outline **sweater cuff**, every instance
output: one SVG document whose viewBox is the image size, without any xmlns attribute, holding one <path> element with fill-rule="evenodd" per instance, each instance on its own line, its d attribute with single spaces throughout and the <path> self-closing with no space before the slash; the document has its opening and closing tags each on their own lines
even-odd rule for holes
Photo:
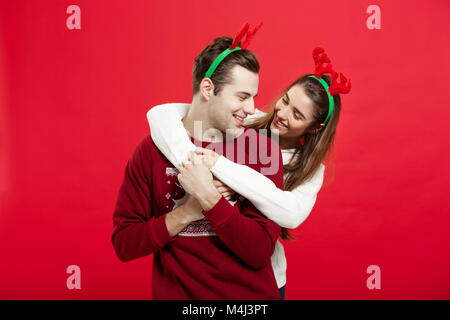
<svg viewBox="0 0 450 320">
<path fill-rule="evenodd" d="M 204 211 L 203 214 L 208 220 L 213 227 L 218 227 L 225 222 L 230 219 L 233 214 L 234 208 L 223 196 L 219 200 L 214 207 L 207 211 Z"/>
<path fill-rule="evenodd" d="M 150 226 L 151 235 L 158 246 L 161 248 L 168 244 L 171 241 L 175 239 L 171 237 L 167 228 L 166 221 L 165 223 L 166 214 L 163 215 L 152 219 L 150 221 L 149 228 Z"/>
</svg>

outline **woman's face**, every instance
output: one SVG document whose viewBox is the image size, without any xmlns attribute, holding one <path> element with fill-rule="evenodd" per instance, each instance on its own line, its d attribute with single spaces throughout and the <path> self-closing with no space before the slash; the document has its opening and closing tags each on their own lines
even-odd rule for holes
<svg viewBox="0 0 450 320">
<path fill-rule="evenodd" d="M 285 139 L 294 141 L 306 133 L 305 131 L 313 121 L 313 116 L 314 104 L 310 98 L 306 94 L 303 87 L 300 85 L 295 85 L 287 91 L 277 102 L 275 106 L 275 115 L 270 127 L 271 130 L 278 130 L 279 134 L 280 140 Z"/>
</svg>

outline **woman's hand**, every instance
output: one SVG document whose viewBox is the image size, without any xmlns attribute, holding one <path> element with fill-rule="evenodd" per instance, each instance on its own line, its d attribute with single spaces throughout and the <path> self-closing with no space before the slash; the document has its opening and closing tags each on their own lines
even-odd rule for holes
<svg viewBox="0 0 450 320">
<path fill-rule="evenodd" d="M 220 180 L 214 178 L 213 183 L 217 190 L 226 200 L 230 200 L 231 198 L 235 193 L 235 191 L 229 187 Z"/>
<path fill-rule="evenodd" d="M 182 163 L 182 165 L 179 169 L 178 180 L 186 192 L 193 196 L 198 200 L 205 211 L 209 210 L 220 200 L 221 196 L 217 190 L 213 183 L 213 177 L 209 169 L 204 165 L 200 156 L 192 152 L 189 157 L 191 161 Z"/>
<path fill-rule="evenodd" d="M 205 166 L 209 168 L 210 169 L 214 166 L 219 158 L 221 156 L 212 150 L 204 148 L 197 147 L 195 151 L 195 154 L 202 156 L 202 160 Z"/>
</svg>

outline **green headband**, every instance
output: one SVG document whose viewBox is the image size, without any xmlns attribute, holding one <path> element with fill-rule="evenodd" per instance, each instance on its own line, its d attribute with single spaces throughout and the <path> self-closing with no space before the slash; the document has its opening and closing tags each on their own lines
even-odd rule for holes
<svg viewBox="0 0 450 320">
<path fill-rule="evenodd" d="M 325 125 L 333 113 L 334 107 L 334 100 L 330 93 L 329 92 L 328 88 L 329 88 L 328 84 L 321 78 L 320 79 L 313 75 L 308 76 L 318 80 L 321 83 L 325 90 L 328 96 L 329 103 L 329 107 L 328 114 L 324 122 Z"/>
<path fill-rule="evenodd" d="M 229 48 L 222 52 L 214 61 L 211 65 L 206 73 L 205 78 L 211 78 L 211 76 L 216 69 L 217 67 L 225 58 L 227 56 L 231 53 L 237 50 L 241 50 L 242 49 L 238 46 L 233 49 L 229 49 Z"/>
</svg>

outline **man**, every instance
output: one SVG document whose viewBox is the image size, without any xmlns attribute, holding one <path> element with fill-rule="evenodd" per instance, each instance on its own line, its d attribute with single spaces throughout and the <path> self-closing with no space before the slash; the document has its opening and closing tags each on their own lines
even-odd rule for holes
<svg viewBox="0 0 450 320">
<path fill-rule="evenodd" d="M 152 292 L 154 299 L 280 299 L 270 260 L 281 227 L 266 218 L 246 199 L 240 199 L 232 206 L 214 187 L 212 175 L 195 155 L 178 172 L 158 150 L 148 135 L 138 144 L 126 166 L 124 179 L 120 189 L 113 217 L 114 227 L 112 241 L 119 259 L 124 262 L 153 254 Z M 196 57 L 193 72 L 193 96 L 191 105 L 183 123 L 193 142 L 204 147 L 215 146 L 215 150 L 222 150 L 225 156 L 236 157 L 243 154 L 242 162 L 261 172 L 263 165 L 252 160 L 254 151 L 244 139 L 251 137 L 250 143 L 260 147 L 265 144 L 271 151 L 271 161 L 282 164 L 281 153 L 277 144 L 267 137 L 243 127 L 242 119 L 254 112 L 254 98 L 257 94 L 259 78 L 259 62 L 249 50 L 238 50 L 228 55 L 217 67 L 211 77 L 204 77 L 214 60 L 233 43 L 230 37 L 219 37 Z M 193 128 L 198 120 L 207 131 L 213 129 L 222 134 L 222 140 L 213 142 Z M 283 188 L 282 166 L 280 164 L 276 173 L 268 176 L 279 188 Z M 232 141 L 223 141 L 226 133 L 232 133 Z"/>
</svg>

